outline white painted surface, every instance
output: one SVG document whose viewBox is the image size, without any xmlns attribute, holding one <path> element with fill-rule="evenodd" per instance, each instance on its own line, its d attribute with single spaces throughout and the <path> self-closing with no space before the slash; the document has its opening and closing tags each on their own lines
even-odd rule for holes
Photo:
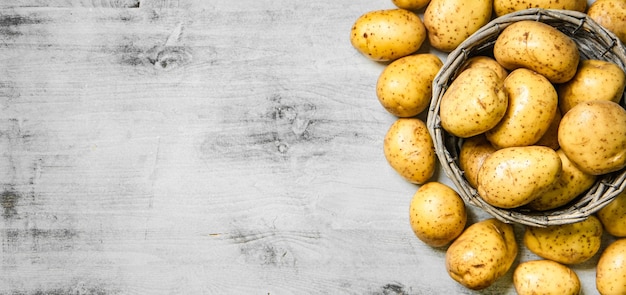
<svg viewBox="0 0 626 295">
<path fill-rule="evenodd" d="M 375 98 L 375 82 L 384 65 L 366 60 L 349 43 L 349 29 L 356 18 L 367 11 L 393 7 L 390 1 L 342 1 L 164 0 L 140 1 L 9 1 L 0 5 L 0 184 L 2 192 L 0 294 L 513 294 L 511 272 L 483 292 L 471 292 L 449 279 L 444 266 L 445 250 L 427 247 L 414 236 L 408 224 L 408 204 L 417 186 L 406 183 L 389 168 L 382 153 L 382 137 L 395 118 L 385 112 Z M 573 267 L 583 282 L 585 294 L 595 294 L 595 259 Z M 472 208 L 471 221 L 488 217 Z M 537 258 L 522 248 L 520 261 Z M 432 180 L 451 182 L 440 174 Z"/>
</svg>

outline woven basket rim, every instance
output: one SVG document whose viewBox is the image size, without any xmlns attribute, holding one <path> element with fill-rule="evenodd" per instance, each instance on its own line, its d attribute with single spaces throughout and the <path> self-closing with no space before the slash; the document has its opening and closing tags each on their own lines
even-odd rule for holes
<svg viewBox="0 0 626 295">
<path fill-rule="evenodd" d="M 609 60 L 617 64 L 622 70 L 626 71 L 626 49 L 615 35 L 595 22 L 584 13 L 577 11 L 533 8 L 518 11 L 495 18 L 470 36 L 449 54 L 440 71 L 435 77 L 432 85 L 433 93 L 428 111 L 427 126 L 433 140 L 437 156 L 444 172 L 457 188 L 460 196 L 468 203 L 483 210 L 501 221 L 539 227 L 578 222 L 584 220 L 590 215 L 598 211 L 626 189 L 626 168 L 619 171 L 599 176 L 595 184 L 585 193 L 564 207 L 543 211 L 534 211 L 524 208 L 503 209 L 490 205 L 481 198 L 476 189 L 470 186 L 458 164 L 458 152 L 460 139 L 450 135 L 442 128 L 439 113 L 440 102 L 444 92 L 456 76 L 462 64 L 470 57 L 491 49 L 498 35 L 510 24 L 524 20 L 540 21 L 556 27 L 577 42 L 582 59 L 598 59 Z M 626 109 L 626 91 L 619 104 Z"/>
</svg>

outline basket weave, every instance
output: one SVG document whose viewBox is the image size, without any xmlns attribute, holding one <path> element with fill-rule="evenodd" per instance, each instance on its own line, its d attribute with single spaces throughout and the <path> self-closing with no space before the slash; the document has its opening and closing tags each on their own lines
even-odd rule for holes
<svg viewBox="0 0 626 295">
<path fill-rule="evenodd" d="M 480 208 L 502 221 L 540 227 L 552 225 L 573 223 L 584 220 L 607 204 L 626 188 L 626 169 L 598 177 L 596 183 L 585 193 L 567 205 L 556 209 L 544 211 L 535 211 L 523 207 L 511 209 L 497 208 L 485 202 L 474 188 L 470 186 L 459 167 L 459 154 L 463 139 L 451 135 L 442 128 L 439 112 L 441 98 L 449 85 L 455 78 L 461 66 L 468 58 L 478 55 L 490 55 L 498 35 L 510 24 L 524 20 L 538 21 L 551 25 L 572 38 L 578 46 L 582 59 L 595 59 L 611 61 L 626 71 L 626 49 L 617 37 L 596 23 L 585 14 L 576 11 L 537 9 L 526 9 L 495 18 L 472 35 L 449 54 L 441 70 L 433 81 L 433 95 L 428 114 L 427 125 L 435 145 L 435 150 L 443 170 L 456 186 L 460 195 L 467 203 Z M 626 92 L 619 103 L 626 108 Z"/>
</svg>

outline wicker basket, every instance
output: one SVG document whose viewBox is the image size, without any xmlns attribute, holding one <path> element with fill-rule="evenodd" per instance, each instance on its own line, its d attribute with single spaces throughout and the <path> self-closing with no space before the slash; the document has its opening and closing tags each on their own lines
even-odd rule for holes
<svg viewBox="0 0 626 295">
<path fill-rule="evenodd" d="M 532 20 L 549 24 L 572 38 L 578 46 L 582 59 L 596 59 L 612 61 L 626 71 L 626 49 L 619 39 L 592 20 L 583 13 L 572 11 L 537 9 L 527 9 L 496 18 L 476 32 L 449 54 L 445 63 L 433 82 L 433 95 L 428 114 L 427 124 L 435 145 L 435 149 L 443 170 L 456 186 L 461 197 L 468 203 L 482 209 L 502 221 L 534 226 L 545 226 L 577 222 L 583 220 L 607 204 L 626 188 L 626 169 L 599 177 L 595 184 L 585 193 L 566 206 L 548 211 L 534 211 L 527 208 L 501 209 L 486 203 L 464 177 L 463 172 L 459 167 L 458 156 L 463 139 L 450 135 L 442 128 L 439 113 L 440 101 L 445 91 L 457 74 L 460 67 L 468 58 L 477 55 L 491 55 L 496 38 L 504 28 L 517 21 Z M 626 92 L 619 103 L 626 108 Z"/>
</svg>

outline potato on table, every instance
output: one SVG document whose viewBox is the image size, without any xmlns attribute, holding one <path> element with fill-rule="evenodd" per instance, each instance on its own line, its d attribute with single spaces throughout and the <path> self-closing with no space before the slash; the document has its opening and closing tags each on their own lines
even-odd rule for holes
<svg viewBox="0 0 626 295">
<path fill-rule="evenodd" d="M 355 22 L 351 30 L 351 43 L 360 53 L 369 58 L 376 61 L 389 61 L 412 54 L 418 50 L 426 38 L 426 30 L 423 23 L 418 15 L 408 10 L 402 9 L 387 9 L 367 12 L 358 18 Z"/>
<path fill-rule="evenodd" d="M 626 43 L 626 0 L 595 0 L 589 7 L 587 13 L 589 17 L 616 35 L 616 36 L 621 42 Z"/>
<path fill-rule="evenodd" d="M 517 256 L 518 250 L 518 246 L 516 242 L 512 225 L 500 221 L 493 218 L 477 222 L 469 226 L 447 249 L 445 258 L 446 268 L 450 277 L 462 285 L 470 289 L 477 290 L 487 288 L 504 275 L 511 267 Z"/>
<path fill-rule="evenodd" d="M 493 4 L 491 0 L 431 0 L 424 13 L 424 24 L 427 29 L 427 33 L 429 41 L 432 47 L 445 52 L 450 52 L 456 48 L 472 34 L 487 23 L 491 18 Z"/>
<path fill-rule="evenodd" d="M 603 225 L 606 232 L 616 237 L 620 237 L 621 238 L 626 237 L 626 189 L 618 195 L 608 204 L 604 207 L 598 211 L 597 215 Z"/>
<path fill-rule="evenodd" d="M 586 220 L 570 224 L 557 225 L 553 225 L 545 227 L 526 227 L 523 238 L 524 244 L 530 251 L 543 258 L 555 261 L 564 264 L 578 264 L 586 261 L 595 255 L 600 249 L 603 230 L 601 222 L 595 216 L 591 215 Z"/>
<path fill-rule="evenodd" d="M 430 0 L 392 0 L 392 3 L 398 7 L 403 9 L 412 10 L 417 10 L 422 8 L 429 4 Z"/>
<path fill-rule="evenodd" d="M 438 182 L 428 182 L 420 187 L 414 195 L 411 201 L 409 209 L 409 216 L 411 227 L 415 234 L 420 240 L 429 245 L 435 247 L 439 247 L 447 245 L 461 234 L 465 227 L 467 219 L 465 204 L 457 192 L 445 184 Z"/>
<path fill-rule="evenodd" d="M 613 242 L 604 250 L 599 259 L 596 269 L 596 287 L 601 295 L 621 295 L 626 294 L 626 239 L 620 239 Z"/>
<path fill-rule="evenodd" d="M 521 263 L 517 266 L 513 274 L 513 284 L 518 295 L 534 295 L 538 294 L 551 295 L 578 295 L 581 291 L 581 283 L 579 277 L 573 270 L 566 266 L 557 262 L 550 260 L 534 260 Z"/>
<path fill-rule="evenodd" d="M 585 12 L 587 5 L 587 0 L 494 0 L 494 9 L 496 16 L 500 16 L 517 11 L 525 9 L 533 8 L 556 9 L 561 9 Z"/>
<path fill-rule="evenodd" d="M 421 120 L 417 118 L 398 118 L 391 126 L 385 135 L 383 148 L 385 157 L 392 168 L 407 181 L 417 184 L 422 184 L 426 182 L 433 176 L 436 165 L 436 158 L 433 141 L 425 123 Z"/>
<path fill-rule="evenodd" d="M 441 61 L 437 55 L 429 53 L 411 55 L 400 58 L 390 63 L 382 72 L 377 80 L 376 91 L 377 97 L 382 106 L 390 113 L 398 117 L 413 117 L 423 112 L 428 106 L 431 100 L 432 94 L 432 84 L 435 77 L 443 65 Z"/>
</svg>

